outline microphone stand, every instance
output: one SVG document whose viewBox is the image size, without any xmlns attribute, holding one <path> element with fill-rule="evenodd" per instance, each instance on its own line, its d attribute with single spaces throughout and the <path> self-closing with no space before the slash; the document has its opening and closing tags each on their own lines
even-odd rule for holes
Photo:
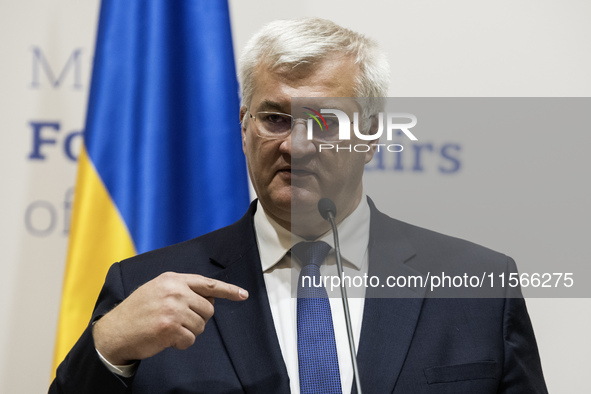
<svg viewBox="0 0 591 394">
<path fill-rule="evenodd" d="M 343 282 L 340 287 L 345 317 L 351 357 L 353 367 L 354 377 L 358 394 L 362 394 L 357 361 L 352 327 L 348 302 L 347 292 Z M 343 278 L 343 272 L 340 249 L 337 229 L 334 213 L 332 210 L 328 210 L 326 217 L 322 215 L 324 217 L 330 222 L 333 232 L 336 255 L 338 274 L 341 279 Z"/>
</svg>

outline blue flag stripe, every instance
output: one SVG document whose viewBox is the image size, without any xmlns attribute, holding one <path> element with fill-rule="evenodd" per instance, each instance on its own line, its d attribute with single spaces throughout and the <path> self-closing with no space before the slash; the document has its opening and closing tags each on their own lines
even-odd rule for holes
<svg viewBox="0 0 591 394">
<path fill-rule="evenodd" d="M 178 1 L 156 0 L 136 0 L 132 1 L 104 0 L 102 4 L 86 130 L 86 144 L 89 155 L 128 227 L 138 253 L 185 240 L 231 223 L 243 214 L 249 201 L 244 158 L 242 152 L 238 114 L 239 102 L 227 1 L 195 0 Z"/>
</svg>

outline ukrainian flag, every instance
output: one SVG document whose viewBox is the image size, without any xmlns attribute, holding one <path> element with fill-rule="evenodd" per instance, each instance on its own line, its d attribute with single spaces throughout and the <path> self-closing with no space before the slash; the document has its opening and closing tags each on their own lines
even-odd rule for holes
<svg viewBox="0 0 591 394">
<path fill-rule="evenodd" d="M 231 223 L 243 215 L 249 201 L 245 163 L 241 148 L 238 87 L 236 77 L 227 0 L 102 0 L 83 148 L 80 154 L 74 206 L 54 360 L 53 373 L 87 325 L 100 289 L 110 265 L 127 257 L 188 239 Z"/>
</svg>

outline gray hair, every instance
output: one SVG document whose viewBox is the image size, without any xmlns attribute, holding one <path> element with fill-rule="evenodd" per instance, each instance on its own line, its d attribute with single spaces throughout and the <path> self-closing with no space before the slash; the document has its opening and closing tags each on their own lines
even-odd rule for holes
<svg viewBox="0 0 591 394">
<path fill-rule="evenodd" d="M 360 71 L 356 78 L 354 89 L 357 97 L 375 97 L 380 98 L 386 96 L 389 83 L 389 66 L 386 56 L 378 47 L 375 41 L 361 34 L 342 27 L 329 20 L 318 18 L 304 18 L 295 20 L 280 20 L 272 22 L 266 25 L 248 41 L 239 62 L 240 66 L 239 74 L 242 92 L 242 105 L 249 106 L 253 95 L 255 84 L 255 73 L 257 66 L 264 63 L 269 70 L 276 70 L 280 68 L 294 69 L 300 66 L 311 65 L 325 59 L 334 54 L 342 54 L 350 56 L 359 67 Z M 379 107 L 382 100 L 370 100 L 369 107 L 363 110 L 372 113 L 379 112 Z"/>
</svg>

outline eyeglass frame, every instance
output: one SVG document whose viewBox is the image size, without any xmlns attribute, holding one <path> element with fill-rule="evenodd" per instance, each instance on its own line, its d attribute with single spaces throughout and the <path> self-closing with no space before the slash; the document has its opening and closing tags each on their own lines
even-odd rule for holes
<svg viewBox="0 0 591 394">
<path fill-rule="evenodd" d="M 305 118 L 297 118 L 292 115 L 283 112 L 271 111 L 258 111 L 257 114 L 261 113 L 283 115 L 287 116 L 291 118 L 291 126 L 289 131 L 276 137 L 267 136 L 256 133 L 262 138 L 276 140 L 285 138 L 290 135 L 294 128 L 296 124 L 300 121 L 305 122 L 313 118 L 303 119 Z M 334 143 L 338 143 L 344 141 L 339 139 L 326 141 L 320 141 L 316 139 L 312 139 L 312 141 L 321 142 Z M 248 108 L 246 111 L 251 119 L 255 122 L 257 117 L 253 115 L 251 111 Z M 355 123 L 353 121 L 349 123 L 352 125 Z M 257 130 L 259 130 L 259 127 L 257 123 Z"/>
</svg>

